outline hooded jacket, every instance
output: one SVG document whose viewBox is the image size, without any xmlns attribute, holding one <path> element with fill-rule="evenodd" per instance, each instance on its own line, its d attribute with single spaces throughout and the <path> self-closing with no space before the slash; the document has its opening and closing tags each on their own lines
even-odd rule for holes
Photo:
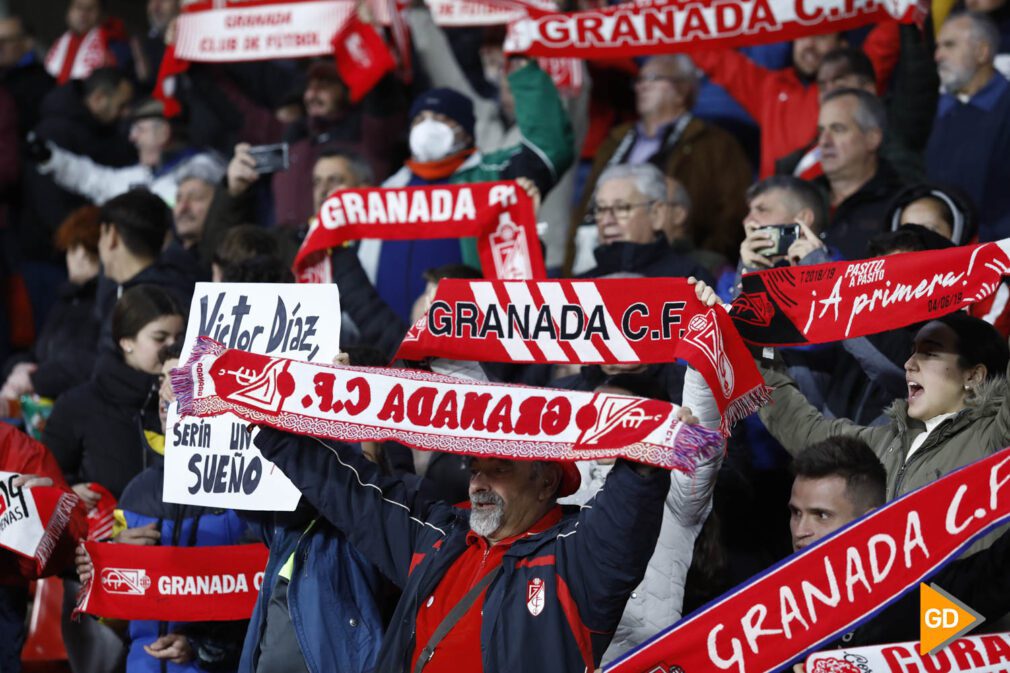
<svg viewBox="0 0 1010 673">
<path fill-rule="evenodd" d="M 896 400 L 886 411 L 890 421 L 883 426 L 860 426 L 846 419 L 826 419 L 806 399 L 780 367 L 758 363 L 767 384 L 774 388 L 773 403 L 762 408 L 759 413 L 768 430 L 793 456 L 810 445 L 834 436 L 856 437 L 866 442 L 884 465 L 887 475 L 887 501 L 893 500 L 962 467 L 994 453 L 1010 445 L 1010 401 L 1006 393 L 1007 379 L 999 375 L 978 386 L 963 410 L 940 423 L 910 458 L 906 458 L 914 439 L 926 429 L 923 422 L 909 417 L 907 400 Z M 972 552 L 988 547 L 994 538 L 990 534 L 968 549 Z"/>
<path fill-rule="evenodd" d="M 640 582 L 656 542 L 671 475 L 658 469 L 642 477 L 628 462 L 618 461 L 594 502 L 545 531 L 520 538 L 510 547 L 496 576 L 485 592 L 481 624 L 481 648 L 484 673 L 581 671 L 596 669 L 634 587 Z M 384 638 L 375 669 L 384 673 L 407 671 L 414 651 L 417 612 L 466 548 L 470 511 L 424 499 L 398 479 L 381 477 L 378 468 L 356 454 L 352 447 L 263 428 L 254 441 L 265 457 L 275 463 L 323 515 L 346 534 L 351 543 L 404 591 Z M 528 604 L 530 587 L 543 586 L 545 601 L 539 609 Z M 434 656 L 452 656 L 436 650 Z"/>
</svg>

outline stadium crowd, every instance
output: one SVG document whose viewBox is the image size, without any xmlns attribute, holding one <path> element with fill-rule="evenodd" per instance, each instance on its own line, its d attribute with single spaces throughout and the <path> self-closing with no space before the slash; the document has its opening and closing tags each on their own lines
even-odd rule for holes
<svg viewBox="0 0 1010 673">
<path fill-rule="evenodd" d="M 511 461 L 416 450 L 393 442 L 329 443 L 263 428 L 255 443 L 303 493 L 295 512 L 234 511 L 162 502 L 166 411 L 174 396 L 165 373 L 178 363 L 195 282 L 294 282 L 291 263 L 327 195 L 344 188 L 418 186 L 515 179 L 534 199 L 549 276 L 688 278 L 708 306 L 732 301 L 748 271 L 950 248 L 1010 238 L 1010 0 L 936 0 L 922 24 L 889 22 L 777 44 L 579 63 L 580 84 L 559 88 L 535 60 L 502 53 L 503 27 L 441 28 L 421 1 L 407 8 L 414 76 L 397 68 L 354 103 L 332 58 L 192 65 L 174 78 L 178 115 L 158 96 L 157 75 L 180 8 L 178 0 L 147 0 L 147 32 L 131 36 L 100 0 L 64 0 L 66 32 L 45 46 L 17 13 L 0 17 L 0 277 L 4 303 L 0 324 L 0 469 L 72 490 L 81 500 L 69 537 L 41 570 L 0 551 L 0 671 L 19 671 L 32 579 L 53 574 L 64 584 L 62 639 L 72 672 L 159 671 L 592 671 L 717 597 L 873 509 L 1010 444 L 1010 401 L 1007 385 L 1010 288 L 1002 284 L 990 300 L 923 325 L 811 347 L 778 349 L 759 363 L 775 401 L 734 426 L 723 455 L 686 476 L 620 459 L 570 463 Z M 252 618 L 237 622 L 174 622 L 71 619 L 75 595 L 91 573 L 87 557 L 75 547 L 84 515 L 113 498 L 117 504 L 109 540 L 126 545 L 206 546 L 263 541 L 270 551 Z M 340 348 L 350 366 L 387 366 L 443 278 L 482 278 L 472 243 L 455 239 L 364 240 L 327 253 L 342 312 Z M 684 422 L 717 428 L 720 415 L 701 376 L 684 364 L 570 366 L 434 361 L 409 366 L 487 381 L 620 393 L 677 403 Z M 1010 610 L 1005 541 L 994 533 L 933 579 L 996 622 Z M 918 639 L 917 607 L 904 599 L 837 641 L 847 646 Z M 525 592 L 537 566 L 557 574 L 559 608 L 533 621 Z M 262 145 L 285 144 L 285 162 L 266 166 Z"/>
</svg>

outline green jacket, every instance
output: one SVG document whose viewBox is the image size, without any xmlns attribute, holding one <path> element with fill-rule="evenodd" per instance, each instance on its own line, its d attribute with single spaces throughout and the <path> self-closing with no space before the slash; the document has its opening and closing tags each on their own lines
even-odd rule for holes
<svg viewBox="0 0 1010 673">
<path fill-rule="evenodd" d="M 1007 394 L 1007 379 L 1000 376 L 979 386 L 964 410 L 942 422 L 906 462 L 906 457 L 913 440 L 926 429 L 923 422 L 907 417 L 907 400 L 896 400 L 887 411 L 890 423 L 880 426 L 860 426 L 846 419 L 827 419 L 810 404 L 794 383 L 782 370 L 780 362 L 770 366 L 758 363 L 767 385 L 774 387 L 773 402 L 759 411 L 760 418 L 773 436 L 793 455 L 814 443 L 836 436 L 858 437 L 867 443 L 884 465 L 887 475 L 887 501 L 892 500 L 929 483 L 957 469 L 994 453 L 1010 445 L 1010 398 Z M 990 534 L 968 549 L 970 554 L 988 547 L 998 534 Z"/>
<path fill-rule="evenodd" d="M 518 145 L 486 154 L 476 152 L 448 179 L 449 183 L 466 183 L 512 179 L 526 176 L 535 182 L 544 196 L 550 190 L 571 164 L 574 158 L 574 138 L 569 119 L 559 95 L 550 77 L 539 68 L 535 61 L 531 61 L 508 76 L 508 82 L 515 101 L 516 122 L 521 132 L 522 140 Z M 396 187 L 408 185 L 411 175 L 410 170 L 405 166 L 387 180 L 383 186 Z M 469 240 L 463 244 L 464 263 L 480 268 L 474 242 Z"/>
</svg>

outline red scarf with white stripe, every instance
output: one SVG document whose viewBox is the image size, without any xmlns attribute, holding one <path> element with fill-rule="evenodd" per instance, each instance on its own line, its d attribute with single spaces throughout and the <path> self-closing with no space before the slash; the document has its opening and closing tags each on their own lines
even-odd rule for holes
<svg viewBox="0 0 1010 673">
<path fill-rule="evenodd" d="M 249 422 L 268 425 L 281 430 L 350 442 L 394 440 L 415 448 L 475 456 L 528 460 L 568 461 L 620 457 L 655 466 L 692 473 L 698 463 L 722 452 L 720 434 L 696 425 L 679 423 L 676 404 L 622 395 L 568 391 L 480 382 L 413 370 L 332 366 L 275 358 L 229 349 L 210 339 L 200 338 L 188 363 L 171 373 L 181 415 L 209 416 L 230 412 Z"/>
<path fill-rule="evenodd" d="M 115 65 L 114 57 L 108 49 L 106 35 L 102 27 L 96 27 L 81 37 L 68 30 L 53 44 L 45 58 L 45 69 L 61 85 L 72 79 L 85 79 L 94 71 L 103 67 Z"/>
<path fill-rule="evenodd" d="M 542 255 L 536 234 L 533 201 L 514 181 L 395 188 L 349 189 L 335 192 L 325 200 L 295 260 L 293 271 L 299 282 L 326 282 L 331 276 L 325 251 L 364 238 L 387 240 L 458 238 L 474 237 L 485 276 L 506 279 L 542 278 L 546 275 Z"/>
<path fill-rule="evenodd" d="M 666 363 L 682 358 L 700 372 L 708 383 L 722 415 L 722 429 L 727 434 L 733 423 L 752 413 L 768 400 L 768 389 L 724 308 L 704 306 L 696 297 L 694 288 L 682 279 L 619 279 L 508 282 L 504 281 L 441 280 L 429 311 L 407 332 L 396 357 L 415 360 L 433 356 L 453 359 L 507 362 L 595 364 L 631 364 Z"/>
<path fill-rule="evenodd" d="M 247 619 L 251 616 L 262 582 L 269 551 L 261 544 L 192 547 L 144 546 L 89 541 L 83 544 L 93 566 L 91 577 L 82 587 L 74 614 L 85 613 L 113 619 L 175 621 L 226 621 Z"/>
</svg>

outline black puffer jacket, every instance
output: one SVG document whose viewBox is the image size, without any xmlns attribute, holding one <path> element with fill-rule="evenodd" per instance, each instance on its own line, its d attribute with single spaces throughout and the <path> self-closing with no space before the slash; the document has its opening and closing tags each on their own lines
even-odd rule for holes
<svg viewBox="0 0 1010 673">
<path fill-rule="evenodd" d="M 157 457 L 144 440 L 143 430 L 160 430 L 158 411 L 157 377 L 129 367 L 118 354 L 100 355 L 91 381 L 67 391 L 56 403 L 43 433 L 43 442 L 54 454 L 69 483 L 97 482 L 106 487 L 118 499 L 128 483 Z"/>
<path fill-rule="evenodd" d="M 82 285 L 67 282 L 60 288 L 59 299 L 48 315 L 44 326 L 31 352 L 19 357 L 9 359 L 4 368 L 4 378 L 8 375 L 14 365 L 20 362 L 34 362 L 39 366 L 30 377 L 36 393 L 44 397 L 55 398 L 71 388 L 84 383 L 89 379 L 95 363 L 99 326 L 94 312 L 97 278 Z"/>
</svg>

